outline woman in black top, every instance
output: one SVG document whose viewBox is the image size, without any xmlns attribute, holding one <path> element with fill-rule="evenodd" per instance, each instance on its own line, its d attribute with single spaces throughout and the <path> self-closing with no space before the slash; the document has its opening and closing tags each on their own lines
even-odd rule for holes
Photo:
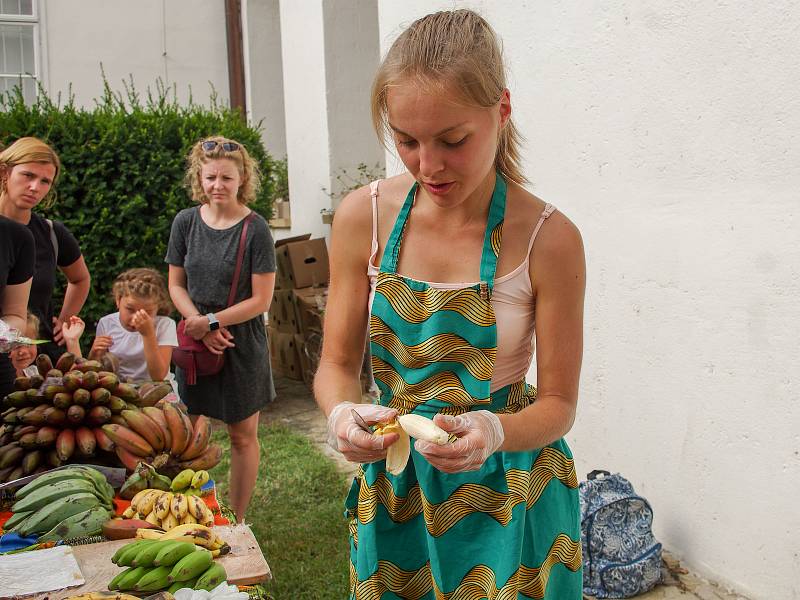
<svg viewBox="0 0 800 600">
<path fill-rule="evenodd" d="M 48 220 L 33 212 L 33 208 L 47 199 L 60 171 L 60 160 L 52 148 L 37 138 L 26 137 L 19 139 L 0 154 L 0 214 L 28 227 L 35 241 L 35 267 L 28 308 L 41 322 L 39 336 L 43 339 L 52 339 L 53 343 L 40 346 L 40 351 L 47 352 L 55 361 L 64 350 L 61 331 L 62 323 L 70 317 L 79 313 L 88 295 L 90 287 L 90 275 L 76 239 L 61 222 Z M 67 278 L 67 285 L 60 312 L 56 318 L 53 300 L 53 294 L 56 278 L 56 268 L 60 269 Z"/>
<path fill-rule="evenodd" d="M 32 234 L 22 225 L 0 216 L 0 318 L 11 327 L 24 331 L 26 323 L 26 311 L 34 266 L 34 242 Z M 13 391 L 15 373 L 8 354 L 2 353 L 0 357 L 0 398 Z"/>
</svg>

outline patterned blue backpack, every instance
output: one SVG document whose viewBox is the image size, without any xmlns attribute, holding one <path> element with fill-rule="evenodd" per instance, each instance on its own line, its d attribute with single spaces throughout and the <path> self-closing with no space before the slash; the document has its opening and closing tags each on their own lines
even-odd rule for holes
<svg viewBox="0 0 800 600">
<path fill-rule="evenodd" d="M 580 482 L 580 492 L 584 593 L 599 598 L 626 598 L 646 592 L 661 581 L 662 546 L 655 538 L 651 530 L 653 512 L 647 500 L 636 494 L 630 482 L 620 475 L 597 470 L 587 474 L 587 481 Z"/>
</svg>

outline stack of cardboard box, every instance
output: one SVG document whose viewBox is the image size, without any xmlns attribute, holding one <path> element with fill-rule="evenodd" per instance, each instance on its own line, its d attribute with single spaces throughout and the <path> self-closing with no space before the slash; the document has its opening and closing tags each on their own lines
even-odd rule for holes
<svg viewBox="0 0 800 600">
<path fill-rule="evenodd" d="M 276 241 L 277 269 L 274 297 L 269 311 L 268 334 L 272 369 L 275 374 L 304 381 L 310 386 L 319 360 L 329 272 L 327 247 L 324 238 L 311 239 L 309 234 Z"/>
</svg>

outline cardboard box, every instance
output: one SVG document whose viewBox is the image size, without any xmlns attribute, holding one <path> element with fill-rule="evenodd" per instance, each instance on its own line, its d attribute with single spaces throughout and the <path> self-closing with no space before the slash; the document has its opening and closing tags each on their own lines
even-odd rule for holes
<svg viewBox="0 0 800 600">
<path fill-rule="evenodd" d="M 277 366 L 284 377 L 298 380 L 302 380 L 302 366 L 300 362 L 300 357 L 295 336 L 297 334 L 279 332 L 275 332 L 275 339 L 276 353 L 272 360 L 272 364 Z"/>
<path fill-rule="evenodd" d="M 306 334 L 310 332 L 323 332 L 324 311 L 327 303 L 327 288 L 319 288 L 311 287 L 292 290 L 292 301 L 294 313 L 299 332 Z"/>
<path fill-rule="evenodd" d="M 276 283 L 276 289 L 306 288 L 312 286 L 326 286 L 329 279 L 329 269 L 327 247 L 324 237 L 299 241 L 282 240 L 276 243 L 277 266 Z"/>
<path fill-rule="evenodd" d="M 297 318 L 297 314 L 293 300 L 293 290 L 279 290 L 275 289 L 273 299 L 269 311 L 269 319 L 270 327 L 279 332 L 286 333 L 300 333 L 301 331 Z"/>
</svg>

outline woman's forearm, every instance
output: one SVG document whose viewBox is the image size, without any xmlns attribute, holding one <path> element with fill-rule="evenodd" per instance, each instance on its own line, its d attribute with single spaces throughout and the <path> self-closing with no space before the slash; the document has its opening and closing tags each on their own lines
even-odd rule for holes
<svg viewBox="0 0 800 600">
<path fill-rule="evenodd" d="M 73 316 L 78 316 L 88 296 L 91 285 L 91 279 L 88 277 L 84 279 L 76 282 L 68 282 L 65 293 L 63 304 L 58 319 L 59 321 L 63 322 Z"/>
<path fill-rule="evenodd" d="M 337 404 L 346 401 L 357 403 L 362 402 L 362 393 L 360 377 L 360 364 L 356 367 L 341 365 L 333 362 L 329 362 L 322 359 L 320 363 L 313 384 L 315 400 L 322 411 L 327 416 Z"/>
<path fill-rule="evenodd" d="M 199 315 L 200 313 L 191 299 L 186 288 L 178 285 L 169 285 L 169 293 L 172 301 L 178 311 L 184 318 Z"/>
<path fill-rule="evenodd" d="M 248 321 L 266 312 L 269 306 L 269 301 L 259 297 L 253 296 L 218 312 L 214 314 L 219 321 L 220 325 L 224 327 L 241 323 Z"/>
<path fill-rule="evenodd" d="M 571 429 L 575 415 L 575 401 L 557 396 L 543 396 L 537 398 L 535 402 L 518 413 L 498 415 L 504 430 L 505 439 L 500 449 L 504 451 L 521 451 L 541 448 L 556 441 L 562 437 Z"/>
</svg>

